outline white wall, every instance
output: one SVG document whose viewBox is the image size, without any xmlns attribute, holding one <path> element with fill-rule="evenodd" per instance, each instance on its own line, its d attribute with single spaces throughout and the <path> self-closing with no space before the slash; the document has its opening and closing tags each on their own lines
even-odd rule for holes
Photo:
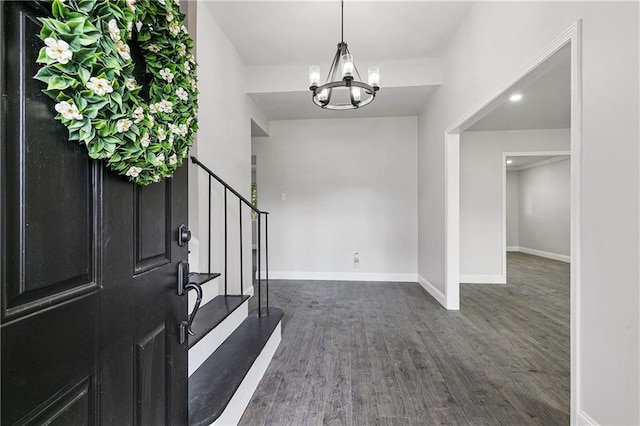
<svg viewBox="0 0 640 426">
<path fill-rule="evenodd" d="M 570 132 L 566 129 L 551 130 L 504 131 L 494 132 L 466 132 L 461 135 L 460 156 L 460 281 L 475 283 L 506 283 L 503 246 L 502 189 L 503 152 L 565 151 L 570 149 Z"/>
<path fill-rule="evenodd" d="M 416 281 L 417 266 L 417 117 L 377 118 L 277 121 L 271 122 L 270 137 L 254 138 L 253 151 L 257 158 L 258 199 L 260 208 L 269 210 L 269 240 L 270 277 L 275 278 Z M 354 251 L 359 253 L 360 268 L 353 268 Z M 286 200 L 281 199 L 284 192 Z"/>
<path fill-rule="evenodd" d="M 524 249 L 535 250 L 555 255 L 570 256 L 570 195 L 570 180 L 571 174 L 570 159 L 525 169 L 520 171 L 519 212 L 519 246 Z"/>
<path fill-rule="evenodd" d="M 639 230 L 639 121 L 639 4 L 635 2 L 477 2 L 468 14 L 442 58 L 443 84 L 430 100 L 419 118 L 419 273 L 437 289 L 444 291 L 445 251 L 445 130 L 538 53 L 577 20 L 582 18 L 582 151 L 579 160 L 582 172 L 581 191 L 580 289 L 576 312 L 580 327 L 576 347 L 579 364 L 577 372 L 578 413 L 582 422 L 589 416 L 600 424 L 640 424 L 639 313 L 640 309 Z"/>
<path fill-rule="evenodd" d="M 515 248 L 519 246 L 519 220 L 520 212 L 519 214 L 520 196 L 519 191 L 520 179 L 520 175 L 518 171 L 506 171 L 506 242 L 507 248 L 513 247 Z"/>
<path fill-rule="evenodd" d="M 234 47 L 222 31 L 212 15 L 207 2 L 198 2 L 197 21 L 197 49 L 199 85 L 199 129 L 197 137 L 197 154 L 199 159 L 246 198 L 250 200 L 251 174 L 251 144 L 250 123 L 251 117 L 258 122 L 265 122 L 259 111 L 244 91 L 244 64 Z M 198 221 L 197 234 L 193 235 L 199 242 L 199 247 L 190 243 L 190 249 L 198 261 L 201 272 L 207 268 L 207 243 L 208 181 L 204 173 L 200 171 L 197 188 L 198 198 L 197 219 L 190 212 L 190 221 Z M 228 283 L 230 291 L 236 295 L 239 291 L 240 274 L 238 206 L 237 200 L 229 194 L 229 241 L 228 250 L 229 270 Z M 212 272 L 223 272 L 224 258 L 223 193 L 214 181 L 212 204 L 213 215 L 212 226 Z M 251 221 L 249 212 L 245 207 L 243 217 L 243 277 L 245 290 L 251 288 Z M 191 186 L 195 184 L 192 178 Z"/>
</svg>

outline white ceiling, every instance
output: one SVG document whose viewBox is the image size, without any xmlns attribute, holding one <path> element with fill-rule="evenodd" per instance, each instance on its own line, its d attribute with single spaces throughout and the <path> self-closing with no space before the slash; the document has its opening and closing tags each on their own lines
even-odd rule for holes
<svg viewBox="0 0 640 426">
<path fill-rule="evenodd" d="M 308 1 L 272 1 L 268 0 L 250 1 L 239 0 L 227 1 L 208 0 L 203 4 L 210 9 L 222 29 L 233 44 L 247 66 L 298 66 L 306 73 L 306 66 L 315 64 L 326 70 L 329 66 L 340 38 L 340 2 L 336 0 Z M 438 58 L 451 40 L 473 3 L 452 1 L 412 1 L 346 0 L 345 5 L 345 38 L 356 61 L 367 62 Z M 564 48 L 519 82 L 508 92 L 478 115 L 481 119 L 466 130 L 474 131 L 570 128 L 570 48 Z M 269 120 L 394 116 L 417 115 L 438 86 L 415 86 L 385 87 L 383 83 L 375 101 L 361 110 L 341 112 L 323 110 L 313 105 L 306 86 L 292 92 L 248 93 Z M 522 93 L 523 99 L 517 103 L 508 102 L 508 96 L 514 92 Z"/>
<path fill-rule="evenodd" d="M 397 87 L 381 89 L 372 103 L 360 109 L 345 111 L 334 111 L 321 109 L 312 103 L 310 91 L 270 93 L 254 93 L 249 95 L 270 120 L 311 119 L 334 118 L 371 117 L 400 116 L 416 116 L 429 98 L 437 88 L 437 86 L 418 86 L 414 87 Z"/>
<path fill-rule="evenodd" d="M 570 128 L 571 69 L 570 64 L 570 47 L 566 46 L 559 51 L 513 86 L 504 96 L 498 99 L 486 109 L 484 117 L 466 130 L 474 131 L 528 130 L 533 129 L 559 129 Z M 509 97 L 515 93 L 522 94 L 522 99 L 517 102 L 510 102 Z"/>
<path fill-rule="evenodd" d="M 331 1 L 211 1 L 206 3 L 247 66 L 307 64 L 328 67 L 335 53 L 337 44 L 340 40 L 340 1 Z M 471 6 L 472 2 L 444 1 L 347 1 L 344 6 L 344 39 L 355 59 L 372 61 L 410 59 L 439 56 L 447 45 Z"/>
</svg>

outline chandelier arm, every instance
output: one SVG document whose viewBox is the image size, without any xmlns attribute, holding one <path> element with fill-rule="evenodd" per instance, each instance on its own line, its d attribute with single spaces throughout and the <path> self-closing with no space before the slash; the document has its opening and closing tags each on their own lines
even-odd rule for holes
<svg viewBox="0 0 640 426">
<path fill-rule="evenodd" d="M 336 80 L 335 75 L 337 71 L 338 65 L 340 58 L 340 49 L 338 49 L 335 56 L 332 64 L 329 71 L 326 82 L 331 82 Z"/>
</svg>

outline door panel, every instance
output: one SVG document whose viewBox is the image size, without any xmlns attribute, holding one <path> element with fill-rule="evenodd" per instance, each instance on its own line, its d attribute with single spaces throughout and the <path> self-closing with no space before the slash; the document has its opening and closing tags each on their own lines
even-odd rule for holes
<svg viewBox="0 0 640 426">
<path fill-rule="evenodd" d="M 177 229 L 187 218 L 187 170 L 185 165 L 171 179 L 142 188 L 104 169 L 102 163 L 89 160 L 85 147 L 66 140 L 67 130 L 54 119 L 54 102 L 41 92 L 44 85 L 32 78 L 39 66 L 34 62 L 43 43 L 37 38 L 40 28 L 37 18 L 49 14 L 37 1 L 0 1 L 1 44 L 0 81 L 2 86 L 0 164 L 0 208 L 1 314 L 0 318 L 1 402 L 0 424 L 187 424 L 187 346 L 179 344 L 179 323 L 187 317 L 187 298 L 177 295 L 177 264 L 187 257 L 186 247 L 177 246 Z M 145 85 L 144 76 L 135 76 Z"/>
</svg>

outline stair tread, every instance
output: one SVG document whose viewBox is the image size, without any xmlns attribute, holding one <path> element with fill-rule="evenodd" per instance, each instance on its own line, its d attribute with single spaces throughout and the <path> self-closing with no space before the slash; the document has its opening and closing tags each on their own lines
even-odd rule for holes
<svg viewBox="0 0 640 426">
<path fill-rule="evenodd" d="M 244 321 L 200 367 L 189 377 L 189 425 L 195 425 L 210 424 L 221 415 L 248 372 L 285 314 L 280 308 L 270 307 L 270 315 L 259 318 L 257 310 L 252 311 Z"/>
<path fill-rule="evenodd" d="M 189 282 L 191 283 L 195 283 L 201 285 L 220 276 L 222 274 L 220 273 L 206 273 L 194 272 L 189 274 Z"/>
<path fill-rule="evenodd" d="M 192 331 L 196 334 L 193 336 L 189 336 L 188 341 L 189 349 L 197 343 L 248 299 L 249 295 L 235 295 L 227 296 L 221 295 L 214 298 L 199 309 L 194 319 L 192 326 Z"/>
</svg>

